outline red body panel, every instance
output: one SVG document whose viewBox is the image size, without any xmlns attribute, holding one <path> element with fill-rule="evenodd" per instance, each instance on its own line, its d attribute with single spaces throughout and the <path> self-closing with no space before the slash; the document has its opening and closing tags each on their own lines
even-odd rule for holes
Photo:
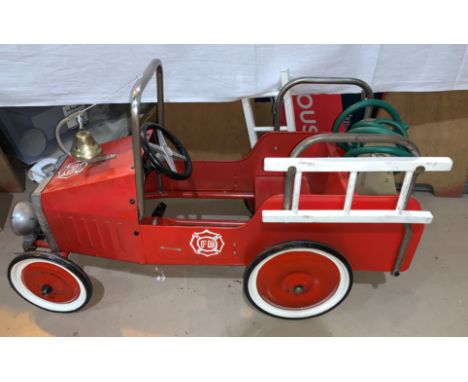
<svg viewBox="0 0 468 382">
<path fill-rule="evenodd" d="M 275 196 L 268 199 L 255 214 L 250 221 L 237 227 L 227 227 L 207 225 L 189 226 L 171 225 L 171 219 L 162 219 L 162 224 L 157 225 L 143 224 L 141 228 L 146 262 L 162 264 L 233 265 L 247 265 L 261 252 L 272 246 L 283 242 L 295 240 L 307 240 L 319 242 L 337 250 L 346 258 L 354 270 L 383 271 L 391 271 L 403 234 L 403 226 L 399 224 L 316 223 L 312 224 L 300 223 L 262 223 L 261 218 L 261 209 L 282 209 L 282 196 Z M 224 245 L 220 254 L 208 257 L 196 254 L 190 244 L 193 235 L 205 230 L 221 235 Z M 301 198 L 301 209 L 341 209 L 344 202 L 344 196 L 334 195 L 307 195 Z M 392 208 L 396 206 L 397 198 L 385 196 L 362 196 L 356 195 L 353 204 L 353 209 L 371 209 Z M 415 224 L 413 228 L 413 235 L 401 271 L 406 270 L 410 264 L 423 230 L 423 225 Z M 419 204 L 413 198 L 408 206 L 408 210 L 420 210 Z"/>
<path fill-rule="evenodd" d="M 103 145 L 103 154 L 118 154 L 115 159 L 88 165 L 77 174 L 64 178 L 60 177 L 66 167 L 74 162 L 72 158 L 67 159 L 42 193 L 42 206 L 61 252 L 74 252 L 115 259 L 143 263 L 144 261 L 141 237 L 135 236 L 134 232 L 139 230 L 136 203 L 131 204 L 130 199 L 136 200 L 135 178 L 133 168 L 133 157 L 130 138 L 125 138 Z"/>
<path fill-rule="evenodd" d="M 149 174 L 145 187 L 145 197 L 150 199 L 174 197 L 255 199 L 256 212 L 250 221 L 195 221 L 160 218 L 157 225 L 152 225 L 149 217 L 138 224 L 131 138 L 127 137 L 104 145 L 104 154 L 117 154 L 116 158 L 73 171 L 64 172 L 74 162 L 69 157 L 42 193 L 42 206 L 61 252 L 75 252 L 101 257 L 140 263 L 163 264 L 248 265 L 260 252 L 278 243 L 294 240 L 312 240 L 332 247 L 341 253 L 355 270 L 391 271 L 403 234 L 403 224 L 345 224 L 263 223 L 261 217 L 262 209 L 281 209 L 285 173 L 266 173 L 263 169 L 264 157 L 287 157 L 296 144 L 311 134 L 305 133 L 275 133 L 263 135 L 249 156 L 239 161 L 193 161 L 193 174 L 187 181 L 175 181 L 163 176 L 163 193 L 157 193 L 155 172 Z M 305 174 L 300 204 L 302 209 L 342 209 L 347 176 L 339 173 Z M 396 208 L 396 196 L 367 196 L 355 195 L 353 209 L 369 209 Z M 401 270 L 407 270 L 423 231 L 423 225 L 413 225 L 413 235 Z M 333 145 L 319 144 L 305 152 L 303 156 L 339 156 Z M 419 204 L 412 198 L 407 209 L 419 210 Z"/>
</svg>

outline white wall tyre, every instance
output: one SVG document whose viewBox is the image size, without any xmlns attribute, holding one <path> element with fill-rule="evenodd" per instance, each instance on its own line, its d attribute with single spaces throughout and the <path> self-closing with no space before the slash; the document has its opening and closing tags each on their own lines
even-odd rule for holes
<svg viewBox="0 0 468 382">
<path fill-rule="evenodd" d="M 8 275 L 9 281 L 13 289 L 25 300 L 38 307 L 51 312 L 68 313 L 77 311 L 86 305 L 90 298 L 92 293 L 92 284 L 88 277 L 82 269 L 70 260 L 52 254 L 34 253 L 28 253 L 16 257 L 11 263 L 8 270 Z"/>
<path fill-rule="evenodd" d="M 303 241 L 294 241 L 277 245 L 267 250 L 258 256 L 246 270 L 244 278 L 244 291 L 249 301 L 262 312 L 275 317 L 286 319 L 304 319 L 314 317 L 328 312 L 337 306 L 347 297 L 353 282 L 352 271 L 345 258 L 334 250 L 318 243 Z"/>
</svg>

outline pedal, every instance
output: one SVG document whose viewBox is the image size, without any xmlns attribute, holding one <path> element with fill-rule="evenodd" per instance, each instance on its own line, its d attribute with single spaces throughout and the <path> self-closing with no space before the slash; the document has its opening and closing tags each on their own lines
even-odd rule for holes
<svg viewBox="0 0 468 382">
<path fill-rule="evenodd" d="M 151 216 L 153 217 L 152 224 L 155 225 L 157 224 L 157 219 L 163 217 L 163 216 L 166 210 L 167 206 L 164 202 L 160 202 L 155 208 Z"/>
</svg>

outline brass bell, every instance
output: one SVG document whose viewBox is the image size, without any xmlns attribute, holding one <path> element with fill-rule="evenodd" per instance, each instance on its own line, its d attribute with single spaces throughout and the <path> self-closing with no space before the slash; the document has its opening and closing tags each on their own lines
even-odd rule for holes
<svg viewBox="0 0 468 382">
<path fill-rule="evenodd" d="M 102 147 L 97 143 L 91 133 L 87 130 L 79 130 L 76 134 L 74 140 L 70 153 L 75 159 L 87 161 L 92 159 L 99 155 L 102 151 Z"/>
</svg>

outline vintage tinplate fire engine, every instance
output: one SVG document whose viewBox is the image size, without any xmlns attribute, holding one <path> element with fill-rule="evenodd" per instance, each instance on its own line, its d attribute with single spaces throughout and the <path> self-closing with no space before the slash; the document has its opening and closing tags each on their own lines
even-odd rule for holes
<svg viewBox="0 0 468 382">
<path fill-rule="evenodd" d="M 185 147 L 164 123 L 163 76 L 160 60 L 153 60 L 133 87 L 131 94 L 132 135 L 97 146 L 87 130 L 80 130 L 70 153 L 61 143 L 60 130 L 69 117 L 57 125 L 57 140 L 68 155 L 56 165 L 56 170 L 35 189 L 30 202 L 20 202 L 13 210 L 11 224 L 16 233 L 24 237 L 24 252 L 13 260 L 7 272 L 11 286 L 24 299 L 41 308 L 55 312 L 72 312 L 80 309 L 90 300 L 92 284 L 84 271 L 67 257 L 72 253 L 143 264 L 165 264 L 245 266 L 244 291 L 250 303 L 264 313 L 281 318 L 300 319 L 320 315 L 334 308 L 346 298 L 353 284 L 353 271 L 391 272 L 394 276 L 409 268 L 425 226 L 432 221 L 432 213 L 422 210 L 417 200 L 411 197 L 416 177 L 422 171 L 449 171 L 453 163 L 449 158 L 420 157 L 417 147 L 407 139 L 406 126 L 396 111 L 384 101 L 373 99 L 372 91 L 365 82 L 353 79 L 306 77 L 290 81 L 280 90 L 274 104 L 274 130 L 262 135 L 247 157 L 236 161 L 192 161 Z M 365 99 L 346 110 L 338 117 L 331 134 L 280 131 L 280 117 L 283 97 L 292 87 L 304 83 L 342 83 L 360 86 L 366 91 Z M 249 221 L 231 219 L 195 219 L 164 216 L 167 201 L 182 199 L 242 199 L 252 212 Z M 365 177 L 381 172 L 402 175 L 401 192 L 364 192 L 360 185 Z M 157 83 L 157 123 L 145 122 L 140 110 L 142 93 L 154 75 Z M 366 109 L 366 118 L 343 132 L 343 120 L 360 109 Z M 389 113 L 390 119 L 378 120 L 369 118 L 369 108 L 382 108 Z M 147 202 L 165 199 L 151 211 L 144 209 Z"/>
</svg>

